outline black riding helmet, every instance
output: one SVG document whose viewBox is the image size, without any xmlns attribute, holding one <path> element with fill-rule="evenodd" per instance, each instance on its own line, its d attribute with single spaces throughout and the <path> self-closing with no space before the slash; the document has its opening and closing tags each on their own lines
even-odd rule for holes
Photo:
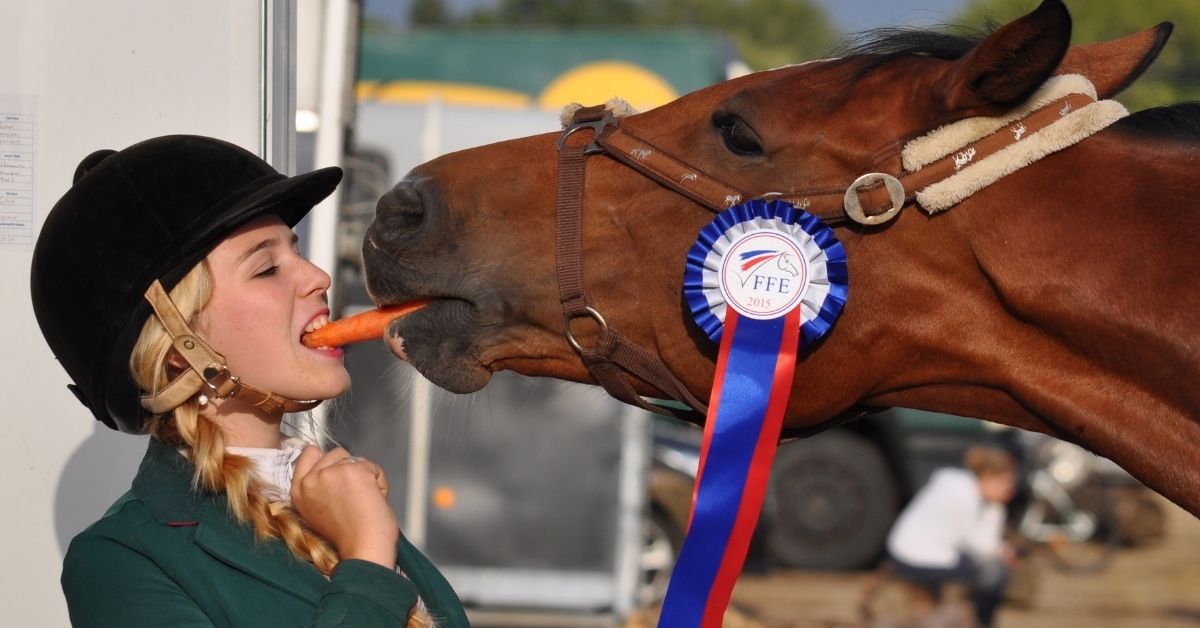
<svg viewBox="0 0 1200 628">
<path fill-rule="evenodd" d="M 103 424 L 125 432 L 142 433 L 149 414 L 140 406 L 140 392 L 129 371 L 129 360 L 135 341 L 152 310 L 144 295 L 156 278 L 167 292 L 234 229 L 263 214 L 277 214 L 290 228 L 335 189 L 343 173 L 333 166 L 293 177 L 282 175 L 254 154 L 228 142 L 200 136 L 174 135 L 145 140 L 120 151 L 102 150 L 87 156 L 76 170 L 72 186 L 48 213 L 34 249 L 31 276 L 33 310 L 47 343 L 72 380 L 68 387 Z"/>
</svg>

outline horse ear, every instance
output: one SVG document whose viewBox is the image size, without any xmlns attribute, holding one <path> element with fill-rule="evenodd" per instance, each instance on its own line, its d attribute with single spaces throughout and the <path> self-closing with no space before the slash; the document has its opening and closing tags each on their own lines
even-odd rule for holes
<svg viewBox="0 0 1200 628">
<path fill-rule="evenodd" d="M 1130 85 L 1151 65 L 1167 42 L 1173 30 L 1173 25 L 1168 21 L 1154 27 L 1116 40 L 1071 47 L 1054 74 L 1079 74 L 1088 78 L 1095 87 L 1099 98 L 1104 99 L 1110 98 Z"/>
<path fill-rule="evenodd" d="M 1036 10 L 999 28 L 950 68 L 947 78 L 950 82 L 945 102 L 948 111 L 991 110 L 1010 107 L 1024 101 L 1050 76 L 1063 58 L 1069 46 L 1071 31 L 1070 15 L 1061 0 L 1045 0 Z"/>
</svg>

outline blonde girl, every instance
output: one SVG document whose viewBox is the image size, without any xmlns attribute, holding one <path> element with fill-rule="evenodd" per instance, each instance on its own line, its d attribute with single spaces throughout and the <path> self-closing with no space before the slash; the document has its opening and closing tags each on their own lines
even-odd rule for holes
<svg viewBox="0 0 1200 628">
<path fill-rule="evenodd" d="M 304 411 L 350 387 L 340 349 L 309 349 L 298 341 L 303 333 L 328 322 L 328 275 L 300 256 L 292 227 L 337 185 L 342 173 L 336 167 L 287 178 L 249 152 L 225 142 L 200 136 L 166 136 L 84 158 L 71 188 L 48 214 L 35 249 L 31 284 L 34 309 L 46 340 L 72 381 L 69 387 L 96 419 L 117 430 L 150 434 L 148 450 L 130 489 L 102 518 L 73 540 L 64 562 L 62 582 L 74 626 L 467 626 L 458 597 L 433 566 L 403 538 L 387 499 L 387 481 L 378 465 L 338 448 L 324 452 L 312 442 L 283 438 L 283 415 Z"/>
</svg>

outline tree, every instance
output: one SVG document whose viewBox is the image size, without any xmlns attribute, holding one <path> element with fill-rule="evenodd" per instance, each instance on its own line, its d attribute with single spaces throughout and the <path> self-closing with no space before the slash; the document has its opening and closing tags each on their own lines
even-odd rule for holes
<svg viewBox="0 0 1200 628">
<path fill-rule="evenodd" d="M 1073 42 L 1081 44 L 1111 39 L 1144 29 L 1163 21 L 1170 21 L 1177 25 L 1170 40 L 1151 69 L 1123 94 L 1117 98 L 1132 111 L 1187 100 L 1200 100 L 1200 2 L 1171 0 L 1065 0 L 1073 19 Z M 1037 6 L 1039 0 L 971 0 L 956 21 L 969 26 L 982 26 L 988 22 L 1003 23 L 1028 12 Z"/>
<path fill-rule="evenodd" d="M 506 25 L 524 25 L 573 27 L 590 26 L 626 25 L 636 23 L 638 8 L 636 0 L 501 0 L 494 9 L 480 8 L 471 15 L 470 21 Z"/>
<path fill-rule="evenodd" d="M 763 69 L 810 59 L 826 52 L 834 38 L 834 30 L 826 13 L 811 0 L 501 0 L 495 6 L 479 8 L 458 23 L 471 26 L 500 25 L 567 27 L 670 27 L 689 26 L 711 28 L 728 33 L 738 47 L 741 58 L 753 69 Z"/>
<path fill-rule="evenodd" d="M 414 25 L 422 26 L 443 24 L 447 21 L 448 16 L 444 0 L 414 0 L 410 12 L 410 22 Z"/>
<path fill-rule="evenodd" d="M 807 0 L 650 0 L 644 3 L 642 23 L 646 25 L 662 26 L 684 24 L 716 28 L 727 32 L 737 45 L 742 59 L 753 69 L 760 70 L 812 59 L 828 52 L 836 33 L 826 12 L 819 5 Z"/>
</svg>

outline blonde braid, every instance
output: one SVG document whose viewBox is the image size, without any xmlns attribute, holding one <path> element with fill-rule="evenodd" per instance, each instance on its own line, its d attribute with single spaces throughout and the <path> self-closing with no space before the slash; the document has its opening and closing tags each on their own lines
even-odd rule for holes
<svg viewBox="0 0 1200 628">
<path fill-rule="evenodd" d="M 250 524 L 257 540 L 279 539 L 296 556 L 311 563 L 326 577 L 330 577 L 340 558 L 331 544 L 306 527 L 289 502 L 269 502 L 263 490 L 268 486 L 255 475 L 252 461 L 243 456 L 227 454 L 223 434 L 216 424 L 201 414 L 198 401 L 191 399 L 169 413 L 152 417 L 146 424 L 151 436 L 167 444 L 185 449 L 194 466 L 193 487 L 210 493 L 226 495 L 229 513 L 239 523 Z M 171 375 L 167 360 L 171 346 L 171 339 L 157 319 L 152 316 L 146 322 L 131 355 L 130 363 L 132 376 L 143 390 L 154 391 L 166 385 Z M 204 263 L 199 263 L 169 294 L 186 317 L 191 319 L 207 301 L 211 293 L 211 278 Z M 431 628 L 435 625 L 426 609 L 414 607 L 410 612 L 405 628 Z"/>
<path fill-rule="evenodd" d="M 264 495 L 265 484 L 253 473 L 253 463 L 246 457 L 226 454 L 223 435 L 218 426 L 197 412 L 181 412 L 176 409 L 174 422 L 183 445 L 189 450 L 195 470 L 194 485 L 209 493 L 225 493 L 230 514 L 237 521 L 251 524 L 257 540 L 280 539 L 293 554 L 310 562 L 324 575 L 329 576 L 340 559 L 330 544 L 303 525 L 294 509 L 285 502 L 269 502 Z"/>
</svg>

